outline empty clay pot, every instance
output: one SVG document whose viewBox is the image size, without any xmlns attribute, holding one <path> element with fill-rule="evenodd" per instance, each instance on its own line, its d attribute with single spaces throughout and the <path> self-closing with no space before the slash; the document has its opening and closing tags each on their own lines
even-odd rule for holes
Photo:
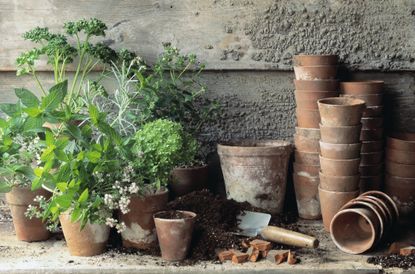
<svg viewBox="0 0 415 274">
<path fill-rule="evenodd" d="M 314 66 L 325 65 L 329 65 L 334 66 L 332 65 L 337 65 L 338 59 L 337 55 L 305 55 L 302 54 L 298 55 L 294 55 L 293 60 L 294 67 L 295 66 Z"/>
<path fill-rule="evenodd" d="M 107 225 L 103 224 L 95 224 L 87 223 L 83 229 L 81 230 L 80 222 L 71 222 L 69 214 L 61 214 L 59 218 L 64 236 L 70 253 L 73 256 L 93 256 L 101 254 L 105 251 L 107 242 L 109 237 L 110 229 Z"/>
<path fill-rule="evenodd" d="M 396 133 L 387 138 L 387 147 L 391 149 L 407 151 L 415 153 L 415 133 Z"/>
<path fill-rule="evenodd" d="M 309 165 L 301 164 L 294 162 L 294 173 L 295 173 L 302 176 L 309 177 L 318 177 L 319 172 L 320 168 L 320 165 Z"/>
<path fill-rule="evenodd" d="M 364 153 L 374 152 L 378 152 L 383 150 L 383 141 L 362 141 L 361 144 L 362 142 L 361 152 Z"/>
<path fill-rule="evenodd" d="M 362 118 L 361 121 L 363 130 L 364 129 L 373 129 L 382 128 L 383 124 L 383 118 L 381 117 L 376 117 L 370 118 L 366 117 L 368 118 Z"/>
<path fill-rule="evenodd" d="M 415 165 L 415 152 L 401 150 L 397 150 L 389 148 L 386 149 L 386 154 L 385 158 L 390 161 L 397 163 L 412 165 Z"/>
<path fill-rule="evenodd" d="M 361 176 L 359 186 L 361 194 L 362 193 L 373 190 L 381 190 L 383 185 L 383 174 L 379 174 L 375 176 Z"/>
<path fill-rule="evenodd" d="M 350 144 L 339 144 L 327 143 L 320 141 L 320 152 L 323 157 L 331 159 L 352 159 L 359 158 L 361 149 L 361 145 L 360 143 Z"/>
<path fill-rule="evenodd" d="M 296 127 L 295 130 L 296 135 L 297 135 L 308 138 L 308 139 L 319 140 L 320 140 L 321 136 L 320 135 L 320 129 L 318 128 L 306 128 Z"/>
<path fill-rule="evenodd" d="M 170 190 L 173 197 L 179 197 L 191 192 L 202 189 L 207 188 L 208 184 L 208 172 L 209 170 L 207 165 L 202 166 L 190 167 L 183 168 L 177 167 L 172 170 L 171 175 L 171 181 L 169 184 Z"/>
<path fill-rule="evenodd" d="M 302 176 L 294 173 L 293 176 L 294 186 L 295 192 L 298 211 L 300 218 L 314 220 L 321 219 L 321 214 L 319 198 L 318 191 L 319 179 L 318 175 L 317 177 Z"/>
<path fill-rule="evenodd" d="M 389 195 L 396 203 L 398 207 L 400 213 L 403 217 L 410 218 L 415 218 L 415 178 L 403 178 L 386 174 L 385 177 L 385 193 Z"/>
<path fill-rule="evenodd" d="M 378 164 L 376 165 L 360 165 L 359 170 L 360 175 L 363 177 L 372 176 L 376 176 L 380 174 L 382 172 L 383 166 L 382 164 Z"/>
<path fill-rule="evenodd" d="M 338 87 L 338 81 L 336 80 L 294 80 L 294 82 L 296 90 L 318 91 L 334 91 L 338 92 L 339 88 Z"/>
<path fill-rule="evenodd" d="M 327 175 L 321 172 L 319 173 L 320 181 L 320 187 L 325 190 L 332 191 L 341 192 L 345 192 L 356 191 L 358 188 L 360 175 L 348 176 L 333 176 Z"/>
<path fill-rule="evenodd" d="M 320 123 L 320 127 L 321 141 L 326 143 L 339 144 L 352 144 L 359 143 L 360 136 L 361 132 L 361 124 L 353 126 L 330 126 L 324 125 Z"/>
<path fill-rule="evenodd" d="M 328 191 L 323 189 L 319 186 L 319 196 L 323 222 L 325 230 L 330 232 L 330 224 L 334 216 L 340 209 L 342 207 L 351 200 L 357 197 L 360 191 L 344 192 L 340 192 Z"/>
<path fill-rule="evenodd" d="M 349 126 L 360 125 L 360 121 L 362 117 L 362 114 L 365 108 L 365 104 L 363 100 L 359 99 L 344 97 L 332 97 L 318 100 L 318 105 L 320 113 L 321 120 L 321 124 L 328 126 Z"/>
<path fill-rule="evenodd" d="M 383 111 L 383 106 L 369 106 L 371 107 L 366 107 L 366 108 L 363 112 L 362 117 L 366 118 L 369 117 L 382 117 Z"/>
<path fill-rule="evenodd" d="M 306 152 L 296 150 L 295 153 L 295 161 L 300 164 L 309 165 L 318 165 L 320 164 L 319 159 L 319 154 L 317 151 L 316 153 Z"/>
<path fill-rule="evenodd" d="M 374 165 L 379 164 L 382 162 L 383 158 L 383 153 L 381 150 L 380 152 L 362 153 L 361 154 L 361 165 Z"/>
<path fill-rule="evenodd" d="M 360 195 L 370 197 L 372 196 L 380 199 L 386 204 L 388 208 L 392 213 L 391 223 L 392 222 L 397 222 L 399 218 L 400 215 L 399 212 L 397 205 L 392 198 L 385 193 L 380 191 L 368 191 Z"/>
<path fill-rule="evenodd" d="M 325 158 L 320 156 L 320 164 L 322 172 L 323 173 L 327 175 L 338 176 L 350 176 L 357 175 L 359 172 L 359 168 L 360 158 L 352 159 L 340 159 L 342 160 L 335 159 L 331 159 Z"/>
<path fill-rule="evenodd" d="M 383 128 L 379 128 L 375 129 L 363 129 L 361 130 L 360 139 L 362 141 L 378 141 L 383 139 Z"/>
<path fill-rule="evenodd" d="M 342 92 L 342 93 L 347 94 L 355 95 L 374 94 L 381 93 L 383 88 L 384 82 L 382 81 L 372 80 L 374 81 L 361 81 L 345 82 L 341 82 L 340 84 L 340 88 Z"/>
<path fill-rule="evenodd" d="M 397 163 L 388 160 L 386 161 L 385 162 L 385 169 L 387 173 L 394 176 L 408 178 L 415 178 L 415 165 L 413 165 Z"/>
<path fill-rule="evenodd" d="M 365 101 L 365 105 L 369 107 L 372 106 L 377 106 L 382 105 L 383 98 L 383 94 L 370 94 L 358 95 L 342 94 L 342 96 L 346 97 L 350 97 L 360 99 L 364 101 Z"/>
<path fill-rule="evenodd" d="M 295 134 L 294 137 L 294 144 L 296 149 L 303 152 L 310 152 L 315 153 L 319 152 L 319 141 L 314 139 L 310 139 L 306 137 L 304 137 L 300 135 Z"/>
<path fill-rule="evenodd" d="M 394 216 L 393 209 L 388 208 L 388 204 L 383 201 L 383 200 L 373 196 L 369 195 L 366 196 L 361 194 L 361 195 L 356 198 L 355 200 L 364 201 L 372 204 L 377 206 L 378 210 L 379 213 L 380 211 L 383 217 L 384 217 L 385 231 L 386 232 L 390 231 L 390 230 L 394 224 Z"/>
<path fill-rule="evenodd" d="M 331 79 L 335 79 L 337 74 L 337 66 L 325 65 L 318 65 L 316 66 L 294 66 L 294 70 L 295 76 L 297 80 L 316 80 Z"/>
<path fill-rule="evenodd" d="M 154 220 L 157 232 L 157 237 L 159 242 L 162 258 L 168 261 L 181 261 L 186 258 L 192 239 L 193 230 L 196 214 L 189 211 L 177 211 L 167 212 L 165 211 L 154 214 Z"/>
<path fill-rule="evenodd" d="M 320 119 L 320 115 L 318 110 L 308 109 L 301 109 L 297 108 L 296 111 L 297 123 L 298 127 L 307 128 L 317 128 L 319 127 Z"/>
<path fill-rule="evenodd" d="M 331 225 L 331 235 L 332 239 L 338 248 L 346 253 L 355 254 L 361 254 L 371 249 L 379 236 L 380 230 L 380 224 L 377 215 L 371 210 L 363 208 L 350 208 L 339 211 L 333 218 Z"/>
</svg>

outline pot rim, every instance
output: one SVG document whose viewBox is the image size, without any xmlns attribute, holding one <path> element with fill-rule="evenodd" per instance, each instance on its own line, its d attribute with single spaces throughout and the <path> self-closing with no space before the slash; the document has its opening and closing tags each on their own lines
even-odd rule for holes
<svg viewBox="0 0 415 274">
<path fill-rule="evenodd" d="M 373 110 L 371 109 L 375 110 L 379 109 L 383 109 L 383 104 L 382 106 L 380 105 L 376 106 L 367 106 L 366 109 L 370 109 Z M 361 117 L 364 118 L 366 117 Z"/>
<path fill-rule="evenodd" d="M 361 195 L 370 195 L 376 197 L 377 199 L 379 195 L 386 199 L 392 206 L 395 211 L 396 215 L 396 222 L 399 218 L 400 214 L 399 215 L 399 210 L 395 202 L 390 196 L 383 192 L 374 190 L 373 190 L 362 193 Z M 380 198 L 378 199 L 380 199 L 384 201 L 384 199 Z"/>
<path fill-rule="evenodd" d="M 337 58 L 339 56 L 335 54 L 297 54 L 293 56 L 296 57 L 312 57 L 310 58 L 317 57 L 333 57 Z"/>
<path fill-rule="evenodd" d="M 357 146 L 355 147 L 361 146 L 361 145 L 360 141 L 359 143 L 351 143 L 339 144 L 324 142 L 321 139 L 319 142 L 321 147 L 321 144 L 329 146 L 350 146 L 352 147 Z"/>
<path fill-rule="evenodd" d="M 384 81 L 380 80 L 357 80 L 355 81 L 342 81 L 341 80 L 340 85 L 359 85 L 376 84 L 384 84 Z"/>
<path fill-rule="evenodd" d="M 301 90 L 295 89 L 295 94 L 296 92 L 305 93 L 312 93 L 316 94 L 321 93 L 331 93 L 335 94 L 334 93 L 338 94 L 340 92 L 336 91 L 332 91 L 318 90 Z"/>
<path fill-rule="evenodd" d="M 196 218 L 197 216 L 197 214 L 191 211 L 181 210 L 173 210 L 173 211 L 182 213 L 183 214 L 188 215 L 188 218 L 170 219 L 165 218 L 157 217 L 158 214 L 169 212 L 169 210 L 162 210 L 164 211 L 155 212 L 157 213 L 153 214 L 153 218 L 164 222 L 181 222 L 184 220 L 192 220 Z"/>
<path fill-rule="evenodd" d="M 359 98 L 370 97 L 382 97 L 385 95 L 382 93 L 366 94 L 347 94 L 341 93 L 341 97 L 347 97 L 361 99 Z"/>
<path fill-rule="evenodd" d="M 414 181 L 415 184 L 415 178 L 408 177 L 404 177 L 396 176 L 392 175 L 387 172 L 385 172 L 385 177 L 389 177 L 399 179 L 397 180 L 401 180 Z M 410 182 L 401 182 L 399 183 L 404 183 L 411 184 Z M 386 184 L 386 179 L 385 182 Z"/>
<path fill-rule="evenodd" d="M 365 101 L 357 98 L 341 97 L 330 97 L 321 99 L 317 100 L 318 104 L 324 107 L 331 107 L 341 108 L 358 107 L 363 106 L 365 105 Z"/>
</svg>

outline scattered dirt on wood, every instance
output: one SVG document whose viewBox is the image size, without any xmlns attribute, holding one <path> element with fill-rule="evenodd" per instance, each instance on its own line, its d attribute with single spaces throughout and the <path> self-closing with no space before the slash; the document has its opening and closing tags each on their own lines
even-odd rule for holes
<svg viewBox="0 0 415 274">
<path fill-rule="evenodd" d="M 384 268 L 398 267 L 399 268 L 408 269 L 415 266 L 415 255 L 404 256 L 395 254 L 391 254 L 393 255 L 387 255 L 373 256 L 368 258 L 367 261 L 368 263 L 381 266 Z"/>
</svg>

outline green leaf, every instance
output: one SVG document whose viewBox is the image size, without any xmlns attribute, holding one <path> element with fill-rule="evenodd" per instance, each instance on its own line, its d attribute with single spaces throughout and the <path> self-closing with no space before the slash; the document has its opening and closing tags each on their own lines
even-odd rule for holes
<svg viewBox="0 0 415 274">
<path fill-rule="evenodd" d="M 82 138 L 82 136 L 80 128 L 77 126 L 71 124 L 67 126 L 67 129 L 69 133 L 70 133 L 72 137 L 78 140 L 81 140 Z"/>
<path fill-rule="evenodd" d="M 9 125 L 7 121 L 1 118 L 0 119 L 0 128 L 4 129 L 8 127 L 8 125 Z"/>
<path fill-rule="evenodd" d="M 73 222 L 73 223 L 78 221 L 79 220 L 81 215 L 81 211 L 80 208 L 76 207 L 78 208 L 76 208 L 72 211 L 71 218 L 71 222 Z"/>
<path fill-rule="evenodd" d="M 42 110 L 37 107 L 27 107 L 29 108 L 25 108 L 24 111 L 31 117 L 35 117 L 39 116 L 42 112 Z"/>
<path fill-rule="evenodd" d="M 49 94 L 42 99 L 41 103 L 41 107 L 43 110 L 50 111 L 55 110 L 63 101 L 67 93 L 67 80 L 64 81 L 59 83 L 54 86 L 49 90 Z"/>
<path fill-rule="evenodd" d="M 30 91 L 24 88 L 18 88 L 14 90 L 16 95 L 21 100 L 22 104 L 28 107 L 36 107 L 40 104 L 39 100 L 36 95 L 35 95 Z"/>
<path fill-rule="evenodd" d="M 37 178 L 35 178 L 32 182 L 31 190 L 33 191 L 39 189 L 42 185 L 41 178 L 39 177 Z"/>
<path fill-rule="evenodd" d="M 79 198 L 78 201 L 79 203 L 83 203 L 83 202 L 87 201 L 87 200 L 89 196 L 88 188 L 86 188 L 82 193 Z"/>
<path fill-rule="evenodd" d="M 93 124 L 97 124 L 99 120 L 99 112 L 97 108 L 95 106 L 91 105 L 89 107 L 89 112 L 91 120 Z"/>
<path fill-rule="evenodd" d="M 22 166 L 17 169 L 16 168 L 16 172 L 18 172 L 22 174 L 27 178 L 30 180 L 34 180 L 36 177 L 33 169 L 29 166 Z"/>
<path fill-rule="evenodd" d="M 93 163 L 98 163 L 101 157 L 101 153 L 97 151 L 89 151 L 86 153 L 86 157 L 89 158 L 87 159 Z"/>
<path fill-rule="evenodd" d="M 4 104 L 0 104 L 0 110 L 6 114 L 7 115 L 11 117 L 12 117 L 18 112 L 19 108 L 17 105 L 18 104 L 2 103 Z"/>
<path fill-rule="evenodd" d="M 11 186 L 6 182 L 0 182 L 0 193 L 6 193 L 11 191 L 12 187 L 13 186 Z"/>
<path fill-rule="evenodd" d="M 51 146 L 53 144 L 54 138 L 53 134 L 50 130 L 46 130 L 45 135 L 45 141 L 46 145 Z"/>
<path fill-rule="evenodd" d="M 55 200 L 58 205 L 64 209 L 70 208 L 72 200 L 70 196 L 71 195 L 64 194 L 63 195 L 56 197 Z"/>
<path fill-rule="evenodd" d="M 64 182 L 59 182 L 61 183 L 57 183 L 56 186 L 58 189 L 59 190 L 62 192 L 65 192 L 67 190 L 68 186 L 68 184 Z"/>
<path fill-rule="evenodd" d="M 5 146 L 9 146 L 13 144 L 13 141 L 11 137 L 9 136 L 4 136 L 3 143 Z"/>
<path fill-rule="evenodd" d="M 23 125 L 24 131 L 29 132 L 40 132 L 44 131 L 43 126 L 43 119 L 40 117 L 28 117 Z"/>
</svg>

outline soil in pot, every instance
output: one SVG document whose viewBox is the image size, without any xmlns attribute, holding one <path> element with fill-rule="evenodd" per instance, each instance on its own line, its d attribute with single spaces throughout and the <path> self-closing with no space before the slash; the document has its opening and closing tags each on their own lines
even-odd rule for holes
<svg viewBox="0 0 415 274">
<path fill-rule="evenodd" d="M 303 219 L 307 219 L 316 220 L 321 219 L 321 214 L 318 190 L 319 181 L 319 177 L 314 177 L 302 176 L 297 174 L 293 174 L 294 187 L 299 217 Z"/>
<path fill-rule="evenodd" d="M 319 128 L 320 126 L 321 141 L 326 143 L 337 144 L 354 144 L 360 142 L 361 126 L 360 124 L 355 126 L 330 126 L 324 125 L 320 123 Z"/>
<path fill-rule="evenodd" d="M 192 167 L 180 167 L 174 168 L 171 174 L 171 182 L 169 183 L 169 187 L 172 197 L 179 197 L 194 191 L 203 189 L 208 187 L 208 176 L 209 170 L 207 165 L 202 166 Z"/>
<path fill-rule="evenodd" d="M 360 143 L 350 144 L 339 144 L 327 143 L 320 141 L 320 148 L 321 156 L 326 158 L 333 159 L 354 159 L 359 158 L 361 150 L 361 145 Z"/>
<path fill-rule="evenodd" d="M 317 91 L 333 91 L 338 92 L 339 89 L 337 80 L 294 80 L 294 82 L 296 90 Z"/>
<path fill-rule="evenodd" d="M 349 176 L 334 176 L 326 175 L 323 173 L 321 171 L 319 175 L 320 179 L 320 187 L 323 189 L 330 191 L 347 192 L 354 191 L 358 189 L 360 176 L 359 175 Z"/>
<path fill-rule="evenodd" d="M 295 147 L 298 151 L 314 153 L 318 153 L 320 151 L 319 148 L 319 141 L 314 139 L 310 139 L 306 137 L 304 137 L 300 135 L 295 134 L 294 137 L 294 143 Z"/>
<path fill-rule="evenodd" d="M 321 123 L 326 126 L 352 126 L 359 125 L 362 117 L 362 114 L 365 108 L 365 103 L 363 100 L 359 99 L 344 97 L 334 97 L 330 98 L 321 99 L 318 101 L 319 111 L 320 111 Z"/>
<path fill-rule="evenodd" d="M 352 159 L 331 159 L 325 158 L 320 156 L 320 164 L 322 172 L 323 173 L 327 175 L 336 176 L 353 176 L 359 174 L 359 170 L 360 158 Z"/>
<path fill-rule="evenodd" d="M 337 71 L 337 66 L 324 65 L 320 65 L 318 66 L 294 66 L 294 70 L 295 76 L 297 80 L 315 80 L 332 79 L 336 79 Z"/>
<path fill-rule="evenodd" d="M 307 55 L 302 54 L 298 55 L 294 55 L 293 60 L 294 67 L 295 66 L 312 66 L 327 65 L 334 66 L 332 65 L 337 65 L 338 61 L 338 56 L 336 55 Z"/>
<path fill-rule="evenodd" d="M 347 94 L 357 95 L 372 94 L 382 93 L 383 85 L 384 87 L 384 81 L 372 80 L 370 81 L 360 81 L 344 82 L 340 82 L 340 89 L 342 93 Z"/>
<path fill-rule="evenodd" d="M 314 110 L 302 109 L 297 108 L 296 111 L 297 123 L 298 127 L 307 128 L 319 128 L 320 118 L 320 114 L 318 110 Z"/>
</svg>

